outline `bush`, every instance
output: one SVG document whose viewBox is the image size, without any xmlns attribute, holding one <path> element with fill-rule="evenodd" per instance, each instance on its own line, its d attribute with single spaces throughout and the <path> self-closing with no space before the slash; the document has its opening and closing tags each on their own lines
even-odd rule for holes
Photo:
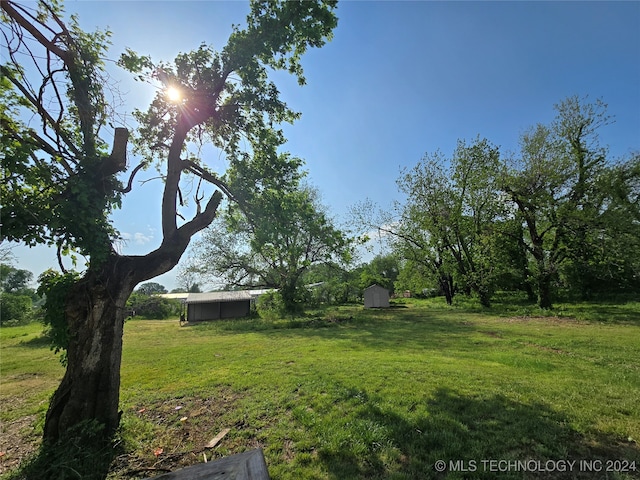
<svg viewBox="0 0 640 480">
<path fill-rule="evenodd" d="M 32 313 L 33 307 L 32 299 L 29 295 L 25 295 L 9 293 L 0 293 L 0 324 L 5 325 L 9 323 L 26 323 L 32 319 Z"/>
<path fill-rule="evenodd" d="M 127 307 L 131 316 L 139 316 L 148 319 L 165 319 L 174 316 L 179 315 L 180 311 L 180 301 L 169 299 L 157 296 L 150 296 L 137 293 L 133 293 L 127 302 Z"/>
<path fill-rule="evenodd" d="M 262 319 L 273 321 L 284 317 L 286 313 L 286 306 L 281 294 L 277 291 L 272 290 L 259 296 L 256 303 L 256 308 L 259 315 Z"/>
</svg>

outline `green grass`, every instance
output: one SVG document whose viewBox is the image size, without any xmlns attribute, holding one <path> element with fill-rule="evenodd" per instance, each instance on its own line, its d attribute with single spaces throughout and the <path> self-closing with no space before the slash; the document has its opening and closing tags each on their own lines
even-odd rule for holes
<svg viewBox="0 0 640 480">
<path fill-rule="evenodd" d="M 559 305 L 551 314 L 506 299 L 489 310 L 464 302 L 449 308 L 438 300 L 402 300 L 389 309 L 370 311 L 354 305 L 313 312 L 304 317 L 270 322 L 253 319 L 231 320 L 180 327 L 177 321 L 128 321 L 125 327 L 121 402 L 123 413 L 120 456 L 113 462 L 111 478 L 142 478 L 184 465 L 260 447 L 264 449 L 271 476 L 275 479 L 332 479 L 497 478 L 497 472 L 484 471 L 481 460 L 603 460 L 634 461 L 640 472 L 640 303 Z M 9 423 L 32 413 L 41 421 L 49 394 L 63 371 L 39 337 L 37 325 L 0 329 L 2 349 L 1 419 Z M 580 473 L 576 467 L 572 473 L 500 472 L 500 478 L 638 478 L 640 474 Z M 436 460 L 476 462 L 476 472 L 440 474 L 434 470 Z M 232 429 L 215 449 L 203 449 L 205 443 L 226 427 Z M 21 397 L 16 406 L 6 401 Z"/>
</svg>

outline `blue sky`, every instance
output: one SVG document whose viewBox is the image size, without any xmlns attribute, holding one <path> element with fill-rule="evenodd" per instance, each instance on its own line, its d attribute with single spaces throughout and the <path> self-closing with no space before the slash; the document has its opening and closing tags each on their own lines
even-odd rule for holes
<svg viewBox="0 0 640 480">
<path fill-rule="evenodd" d="M 293 126 L 285 126 L 288 152 L 305 159 L 310 182 L 321 191 L 323 201 L 338 221 L 346 221 L 349 207 L 368 198 L 385 208 L 398 196 L 395 183 L 401 167 L 411 167 L 426 153 L 439 149 L 450 155 L 459 139 L 485 137 L 506 151 L 516 151 L 520 134 L 537 123 L 549 123 L 554 117 L 553 105 L 572 95 L 604 99 L 616 121 L 601 130 L 601 142 L 609 146 L 612 159 L 640 150 L 640 2 L 465 2 L 343 1 L 338 7 L 339 24 L 332 42 L 321 49 L 308 52 L 303 61 L 308 85 L 302 87 L 282 73 L 275 77 L 285 100 L 303 115 Z M 174 1 L 67 1 L 65 10 L 78 14 L 81 25 L 87 29 L 108 27 L 113 32 L 111 58 L 117 58 L 126 46 L 157 60 L 172 60 L 176 53 L 192 50 L 203 42 L 222 48 L 233 24 L 242 23 L 249 9 L 246 2 Z M 160 181 L 137 185 L 113 220 L 128 241 L 121 252 L 142 255 L 160 244 Z M 123 71 L 111 70 L 126 101 L 120 111 L 129 114 L 134 107 L 144 108 L 152 98 L 153 87 L 133 82 Z M 54 252 L 45 248 L 30 249 L 16 247 L 17 265 L 38 274 L 57 265 Z M 170 289 L 175 287 L 175 271 L 154 279 Z M 212 151 L 211 163 L 223 170 L 224 162 Z M 153 177 L 151 170 L 139 179 Z"/>
</svg>

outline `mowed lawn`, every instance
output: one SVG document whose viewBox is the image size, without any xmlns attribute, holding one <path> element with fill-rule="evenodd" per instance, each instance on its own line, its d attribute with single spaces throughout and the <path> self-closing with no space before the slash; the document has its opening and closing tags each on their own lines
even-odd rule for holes
<svg viewBox="0 0 640 480">
<path fill-rule="evenodd" d="M 640 478 L 640 304 L 579 306 L 560 309 L 561 316 L 530 316 L 518 310 L 447 307 L 438 300 L 410 300 L 384 310 L 366 310 L 354 305 L 314 313 L 298 319 L 267 322 L 256 319 L 230 320 L 180 327 L 177 320 L 159 321 L 130 320 L 126 323 L 121 396 L 123 432 L 110 478 L 146 478 L 169 470 L 262 446 L 273 479 L 567 478 Z M 33 440 L 41 428 L 47 400 L 63 371 L 34 325 L 1 329 L 2 364 L 0 396 L 3 435 Z M 0 443 L 4 465 L 16 460 L 16 453 L 6 443 Z M 204 446 L 227 427 L 229 431 L 213 449 Z"/>
</svg>

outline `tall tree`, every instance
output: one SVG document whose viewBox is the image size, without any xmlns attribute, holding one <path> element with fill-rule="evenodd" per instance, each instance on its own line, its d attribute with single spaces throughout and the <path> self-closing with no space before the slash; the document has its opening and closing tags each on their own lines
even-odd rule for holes
<svg viewBox="0 0 640 480">
<path fill-rule="evenodd" d="M 402 210 L 401 230 L 396 237 L 401 243 L 395 247 L 402 251 L 405 259 L 428 266 L 435 274 L 449 302 L 453 294 L 452 279 L 466 293 L 475 292 L 483 305 L 489 305 L 494 286 L 495 274 L 491 258 L 493 223 L 501 214 L 502 205 L 497 181 L 500 170 L 498 149 L 485 139 L 476 138 L 470 145 L 460 140 L 452 157 L 446 160 L 440 153 L 425 156 L 421 162 L 412 169 L 404 172 L 398 181 L 399 188 L 407 195 L 408 199 Z"/>
<path fill-rule="evenodd" d="M 439 291 L 444 295 L 448 304 L 452 304 L 455 288 L 453 276 L 453 267 L 448 260 L 446 249 L 430 235 L 426 223 L 429 214 L 418 203 L 424 199 L 421 197 L 412 202 L 408 202 L 403 205 L 396 202 L 391 211 L 381 210 L 369 200 L 359 203 L 351 209 L 352 221 L 363 231 L 367 232 L 361 236 L 363 242 L 369 241 L 372 236 L 383 242 L 387 243 L 398 258 L 404 260 L 404 267 L 412 268 L 421 275 L 425 283 L 435 282 L 438 286 Z M 412 181 L 411 175 L 404 175 L 398 183 L 404 180 Z M 404 278 L 408 275 L 405 271 Z M 426 286 L 422 284 L 421 289 Z"/>
<path fill-rule="evenodd" d="M 47 308 L 60 307 L 68 331 L 67 370 L 49 405 L 44 428 L 45 441 L 57 441 L 79 424 L 91 420 L 104 427 L 106 439 L 117 429 L 123 327 L 126 301 L 137 284 L 174 268 L 193 236 L 213 221 L 224 194 L 232 194 L 221 180 L 207 168 L 204 160 L 188 150 L 189 142 L 209 142 L 224 152 L 231 161 L 243 162 L 240 138 L 253 151 L 273 152 L 284 140 L 281 131 L 270 126 L 298 117 L 279 97 L 278 89 L 269 79 L 269 69 L 285 69 L 305 83 L 300 59 L 308 47 L 322 47 L 336 25 L 335 1 L 284 2 L 261 0 L 252 1 L 246 27 L 235 26 L 226 46 L 218 53 L 204 44 L 191 53 L 181 54 L 171 63 L 158 63 L 128 50 L 119 63 L 136 75 L 155 76 L 165 85 L 180 90 L 180 100 L 169 100 L 164 91 L 158 92 L 148 111 L 136 113 L 140 126 L 134 140 L 143 162 L 129 171 L 126 156 L 129 133 L 125 128 L 111 128 L 104 86 L 107 81 L 104 63 L 110 32 L 85 33 L 73 17 L 66 22 L 58 2 L 39 2 L 36 10 L 9 0 L 0 2 L 3 14 L 2 30 L 6 44 L 6 61 L 1 67 L 4 134 L 3 138 L 3 236 L 9 240 L 56 245 L 61 253 L 75 249 L 91 260 L 81 279 L 62 282 L 49 280 L 49 286 L 58 285 L 57 295 L 49 295 Z M 130 191 L 135 173 L 152 162 L 158 160 L 165 183 L 161 203 L 163 241 L 157 249 L 143 256 L 120 255 L 113 246 L 119 235 L 110 221 L 110 213 L 120 205 L 121 197 Z M 211 185 L 205 196 L 204 186 L 195 192 L 195 213 L 184 219 L 182 194 L 185 176 L 195 177 L 197 185 Z M 38 121 L 26 125 L 20 113 L 26 109 Z M 128 172 L 129 179 L 124 186 L 117 176 Z"/>
<path fill-rule="evenodd" d="M 594 184 L 589 195 L 590 206 L 586 209 L 583 208 L 571 213 L 569 226 L 572 227 L 567 242 L 567 261 L 560 267 L 561 279 L 571 296 L 588 299 L 598 294 L 612 294 L 638 291 L 640 284 L 640 155 L 636 154 L 616 162 L 607 162 L 591 180 Z"/>
<path fill-rule="evenodd" d="M 335 227 L 319 202 L 317 191 L 301 183 L 304 173 L 300 171 L 301 161 L 286 154 L 278 154 L 275 159 L 270 160 L 262 153 L 258 153 L 249 161 L 233 165 L 228 176 L 228 185 L 236 194 L 236 208 L 231 208 L 227 214 L 206 231 L 194 250 L 191 263 L 201 273 L 206 273 L 215 278 L 222 278 L 228 286 L 260 286 L 278 289 L 288 311 L 295 311 L 300 307 L 305 293 L 302 284 L 303 275 L 310 266 L 324 263 L 347 262 L 351 252 L 349 240 L 345 234 Z"/>
<path fill-rule="evenodd" d="M 511 166 L 510 172 L 505 177 L 503 188 L 517 207 L 518 216 L 526 227 L 525 244 L 526 250 L 533 260 L 531 269 L 540 308 L 552 308 L 554 283 L 558 281 L 561 266 L 572 259 L 583 271 L 592 254 L 589 238 L 598 228 L 599 219 L 607 194 L 598 185 L 606 168 L 606 149 L 600 146 L 598 139 L 598 129 L 609 123 L 610 119 L 606 112 L 606 105 L 600 101 L 589 103 L 577 97 L 570 97 L 555 106 L 557 114 L 555 120 L 548 126 L 539 124 L 521 137 L 521 154 Z"/>
<path fill-rule="evenodd" d="M 33 279 L 33 273 L 27 270 L 15 268 L 8 264 L 0 263 L 0 292 L 15 293 L 23 292 L 29 288 L 29 284 Z"/>
</svg>

